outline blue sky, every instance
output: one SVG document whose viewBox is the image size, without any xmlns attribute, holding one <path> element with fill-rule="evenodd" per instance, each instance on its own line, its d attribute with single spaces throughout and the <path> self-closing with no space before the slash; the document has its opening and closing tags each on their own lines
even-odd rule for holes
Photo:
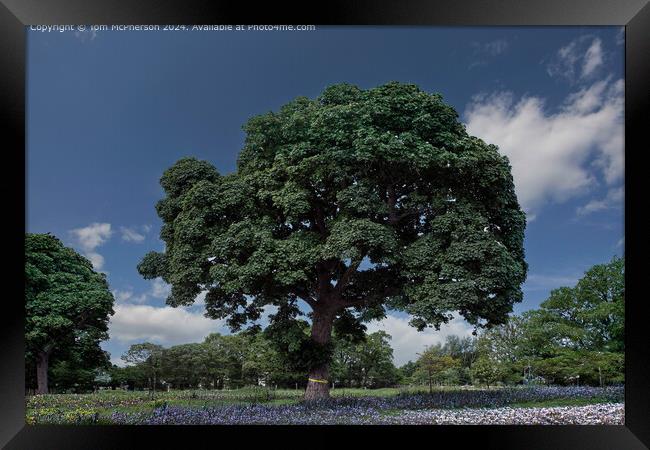
<svg viewBox="0 0 650 450">
<path fill-rule="evenodd" d="M 221 323 L 202 317 L 203 305 L 176 309 L 163 305 L 167 286 L 159 281 L 142 280 L 135 267 L 147 250 L 163 250 L 158 235 L 161 223 L 153 206 L 163 196 L 158 181 L 163 171 L 180 158 L 190 155 L 210 161 L 222 174 L 233 171 L 244 137 L 241 127 L 252 116 L 276 109 L 297 96 L 316 97 L 328 85 L 346 81 L 367 89 L 392 80 L 415 83 L 428 92 L 438 92 L 458 111 L 469 132 L 497 145 L 511 160 L 518 196 L 529 218 L 524 245 L 530 269 L 523 303 L 514 306 L 517 313 L 536 307 L 556 287 L 573 284 L 590 265 L 607 261 L 623 252 L 623 30 L 619 27 L 317 27 L 317 31 L 293 32 L 48 32 L 28 31 L 27 228 L 29 232 L 51 232 L 88 257 L 106 274 L 117 299 L 108 342 L 103 344 L 115 361 L 130 343 L 151 340 L 167 345 L 201 340 L 210 331 L 226 332 Z M 391 314 L 384 322 L 371 324 L 370 331 L 382 328 L 392 334 L 396 363 L 404 363 L 424 347 L 451 333 L 467 334 L 469 328 L 458 318 L 439 332 L 418 333 L 407 326 L 404 314 Z"/>
</svg>

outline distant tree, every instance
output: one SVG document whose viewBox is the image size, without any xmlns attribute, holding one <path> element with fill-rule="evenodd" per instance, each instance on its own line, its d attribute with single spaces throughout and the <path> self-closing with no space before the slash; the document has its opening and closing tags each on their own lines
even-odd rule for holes
<svg viewBox="0 0 650 450">
<path fill-rule="evenodd" d="M 251 380 L 255 384 L 260 384 L 268 386 L 279 381 L 285 381 L 286 376 L 289 375 L 287 368 L 283 367 L 281 359 L 272 344 L 266 339 L 262 333 L 257 333 L 250 338 L 250 344 L 247 349 L 243 366 L 243 371 L 246 378 Z"/>
<path fill-rule="evenodd" d="M 88 361 L 92 355 L 103 355 L 98 343 L 108 338 L 107 329 L 109 317 L 113 312 L 114 298 L 110 291 L 104 274 L 95 272 L 89 260 L 62 244 L 55 236 L 48 234 L 34 234 L 26 233 L 25 238 L 25 271 L 26 323 L 25 327 L 26 359 L 28 365 L 35 364 L 38 393 L 48 393 L 48 370 L 52 358 L 65 361 L 70 359 L 70 355 L 83 353 Z"/>
<path fill-rule="evenodd" d="M 251 335 L 245 333 L 241 333 L 228 335 L 221 335 L 217 333 L 213 333 L 206 337 L 204 343 L 212 347 L 212 351 L 218 353 L 218 360 L 222 367 L 223 380 L 227 382 L 230 388 L 244 386 L 247 382 L 245 372 L 246 359 L 249 348 L 252 343 Z"/>
<path fill-rule="evenodd" d="M 113 384 L 114 387 L 126 386 L 129 390 L 144 389 L 150 389 L 151 387 L 150 374 L 148 374 L 146 369 L 143 365 L 138 364 L 134 365 L 128 365 L 123 367 L 119 367 L 115 365 L 112 366 L 110 371 Z"/>
<path fill-rule="evenodd" d="M 154 396 L 157 382 L 157 377 L 161 370 L 163 353 L 163 347 L 159 345 L 146 342 L 145 343 L 135 344 L 131 345 L 127 351 L 122 355 L 121 359 L 127 363 L 138 365 L 144 369 L 149 381 L 149 387 L 152 397 Z"/>
<path fill-rule="evenodd" d="M 359 342 L 342 339 L 335 339 L 335 349 L 332 364 L 332 374 L 334 380 L 340 380 L 348 386 L 355 385 L 361 387 L 380 387 L 395 384 L 398 380 L 398 373 L 393 363 L 393 351 L 389 342 L 391 338 L 385 331 L 379 331 L 367 335 Z"/>
<path fill-rule="evenodd" d="M 477 345 L 477 339 L 472 336 L 461 337 L 454 335 L 449 335 L 446 339 L 442 350 L 444 353 L 460 361 L 462 366 L 471 369 L 471 366 L 478 356 Z"/>
<path fill-rule="evenodd" d="M 300 96 L 277 111 L 251 118 L 245 126 L 246 140 L 235 173 L 221 176 L 210 163 L 192 158 L 181 159 L 165 172 L 160 180 L 166 196 L 155 206 L 163 224 L 160 237 L 167 243 L 165 253 L 147 253 L 137 268 L 145 278 L 161 277 L 173 286 L 166 303 L 173 306 L 190 305 L 204 289 L 207 314 L 214 319 L 226 319 L 234 331 L 259 317 L 265 305 L 276 305 L 279 311 L 271 317 L 275 337 L 286 343 L 287 335 L 300 340 L 294 345 L 308 361 L 309 379 L 305 399 L 328 397 L 332 331 L 337 320 L 353 318 L 358 323 L 385 316 L 385 307 L 402 310 L 412 315 L 411 324 L 419 330 L 449 321 L 452 311 L 460 311 L 471 324 L 500 324 L 522 296 L 520 286 L 526 275 L 523 244 L 525 216 L 518 203 L 509 162 L 494 146 L 468 135 L 456 112 L 437 94 L 428 94 L 414 85 L 394 82 L 365 91 L 345 83 L 328 88 L 314 101 Z M 309 341 L 301 339 L 299 299 L 312 310 Z"/>
<path fill-rule="evenodd" d="M 577 350 L 585 350 L 611 352 L 624 352 L 624 258 L 615 258 L 607 264 L 596 265 L 589 269 L 574 287 L 563 287 L 553 290 L 549 298 L 541 304 L 539 309 L 530 312 L 526 316 L 530 323 L 530 330 L 537 346 L 552 354 L 554 348 L 567 348 Z"/>
<path fill-rule="evenodd" d="M 603 386 L 614 383 L 620 383 L 624 381 L 624 357 L 622 353 L 561 349 L 552 357 L 541 359 L 536 362 L 536 369 L 538 374 L 550 382 L 557 384 L 586 384 Z"/>
<path fill-rule="evenodd" d="M 596 265 L 590 268 L 574 287 L 562 287 L 552 290 L 548 299 L 541 303 L 539 308 L 527 311 L 520 316 L 511 316 L 506 323 L 482 331 L 478 343 L 478 351 L 483 358 L 481 372 L 498 369 L 501 380 L 508 382 L 526 382 L 540 376 L 550 383 L 603 385 L 624 380 L 624 258 L 614 258 L 609 263 Z"/>
<path fill-rule="evenodd" d="M 206 372 L 211 381 L 211 385 L 216 389 L 223 389 L 225 385 L 225 382 L 228 377 L 228 363 L 229 359 L 223 344 L 223 336 L 218 333 L 212 333 L 206 337 L 202 344 L 206 352 L 207 361 Z"/>
<path fill-rule="evenodd" d="M 493 368 L 498 368 L 499 380 L 510 384 L 521 382 L 532 377 L 531 368 L 536 357 L 533 353 L 539 353 L 543 347 L 549 343 L 534 345 L 530 333 L 530 324 L 526 319 L 519 316 L 511 316 L 506 323 L 497 326 L 483 332 L 477 341 L 477 355 L 485 357 L 490 361 Z"/>
<path fill-rule="evenodd" d="M 524 335 L 525 331 L 523 318 L 516 316 L 511 316 L 505 323 L 487 330 L 481 336 L 481 341 L 477 344 L 479 347 L 483 346 L 482 351 L 490 354 L 490 357 L 502 363 L 513 363 L 521 357 L 524 349 Z"/>
<path fill-rule="evenodd" d="M 459 366 L 448 370 L 445 382 L 449 384 L 471 384 L 471 369 L 474 362 L 478 357 L 477 338 L 473 336 L 460 337 L 455 335 L 448 335 L 442 348 L 442 352 L 459 361 Z"/>
<path fill-rule="evenodd" d="M 110 384 L 112 389 L 120 388 L 128 384 L 128 377 L 126 373 L 126 368 L 120 367 L 114 364 L 111 364 L 107 371 L 111 379 Z"/>
<path fill-rule="evenodd" d="M 413 377 L 416 372 L 418 367 L 416 363 L 412 361 L 408 361 L 408 362 L 398 368 L 398 372 L 400 379 L 400 383 L 409 384 L 413 382 Z"/>
<path fill-rule="evenodd" d="M 488 388 L 492 385 L 494 385 L 503 378 L 504 374 L 503 368 L 499 362 L 484 355 L 481 355 L 474 364 L 472 368 L 472 376 L 476 382 L 486 384 Z"/>
<path fill-rule="evenodd" d="M 448 355 L 444 354 L 443 348 L 439 345 L 429 347 L 423 352 L 419 354 L 419 357 L 417 362 L 419 371 L 425 375 L 429 386 L 429 392 L 432 393 L 433 389 L 433 381 L 445 371 L 456 368 L 460 366 L 460 361 Z"/>
<path fill-rule="evenodd" d="M 111 386 L 112 382 L 112 379 L 109 371 L 101 369 L 96 369 L 93 374 L 94 375 L 93 382 L 96 387 L 103 387 L 105 388 Z"/>
<path fill-rule="evenodd" d="M 80 392 L 87 392 L 92 390 L 96 387 L 95 378 L 98 372 L 104 372 L 110 365 L 108 354 L 99 347 L 93 340 L 84 342 L 78 341 L 76 345 L 64 351 L 60 350 L 53 353 L 50 374 L 49 388 L 57 392 L 69 391 Z"/>
<path fill-rule="evenodd" d="M 206 384 L 212 382 L 209 369 L 209 352 L 207 347 L 199 343 L 189 343 L 170 347 L 170 348 L 163 351 L 160 375 L 162 377 L 175 388 L 196 387 L 201 383 Z"/>
</svg>

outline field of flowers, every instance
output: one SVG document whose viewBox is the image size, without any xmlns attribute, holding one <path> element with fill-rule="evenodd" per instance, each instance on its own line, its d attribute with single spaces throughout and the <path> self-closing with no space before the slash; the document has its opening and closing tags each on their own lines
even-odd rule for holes
<svg viewBox="0 0 650 450">
<path fill-rule="evenodd" d="M 334 390 L 332 398 L 326 401 L 304 403 L 301 399 L 302 391 L 254 388 L 226 391 L 176 391 L 157 393 L 155 400 L 146 392 L 104 391 L 93 394 L 67 394 L 32 396 L 27 398 L 27 424 L 299 424 L 624 424 L 623 387 L 596 388 L 592 387 L 519 387 L 496 389 L 447 389 L 429 393 L 397 389 L 367 390 Z"/>
</svg>

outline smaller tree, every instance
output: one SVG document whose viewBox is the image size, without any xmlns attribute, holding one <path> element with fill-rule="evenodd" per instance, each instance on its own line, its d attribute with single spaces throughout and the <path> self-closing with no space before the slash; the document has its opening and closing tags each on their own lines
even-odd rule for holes
<svg viewBox="0 0 650 450">
<path fill-rule="evenodd" d="M 418 368 L 417 363 L 409 360 L 408 362 L 398 368 L 398 372 L 400 383 L 405 384 L 409 384 L 413 382 L 413 378 Z"/>
<path fill-rule="evenodd" d="M 433 392 L 432 386 L 434 378 L 447 370 L 459 367 L 461 363 L 456 359 L 443 353 L 441 346 L 439 345 L 428 347 L 423 353 L 419 354 L 419 358 L 417 362 L 420 371 L 425 374 L 428 381 L 429 389 L 429 393 Z"/>
<path fill-rule="evenodd" d="M 110 374 L 109 370 L 99 369 L 94 370 L 94 377 L 93 381 L 96 387 L 103 387 L 105 388 L 111 386 L 113 381 Z"/>
<path fill-rule="evenodd" d="M 215 370 L 219 365 L 223 366 L 223 360 L 219 358 L 211 351 L 212 347 L 202 343 L 190 343 L 173 346 L 164 350 L 162 369 L 159 375 L 176 388 L 208 386 L 214 383 L 216 378 Z"/>
<path fill-rule="evenodd" d="M 335 346 L 332 363 L 332 373 L 333 379 L 349 385 L 353 384 L 362 387 L 376 387 L 392 385 L 398 381 L 398 375 L 397 370 L 393 364 L 393 352 L 389 342 L 391 336 L 384 331 L 379 331 L 366 335 L 359 341 L 345 337 L 335 336 Z"/>
<path fill-rule="evenodd" d="M 624 354 L 618 353 L 565 349 L 561 349 L 552 357 L 538 361 L 537 366 L 538 373 L 550 382 L 560 384 L 583 384 L 604 386 L 611 383 L 618 383 L 624 381 Z"/>
<path fill-rule="evenodd" d="M 112 364 L 108 369 L 108 373 L 111 379 L 110 386 L 114 391 L 116 388 L 120 388 L 128 384 L 128 379 L 127 372 L 126 368 L 120 367 L 114 364 Z"/>
<path fill-rule="evenodd" d="M 97 356 L 98 365 L 105 365 L 99 343 L 108 337 L 107 333 L 109 316 L 113 314 L 114 298 L 109 289 L 105 274 L 95 272 L 90 261 L 70 248 L 64 246 L 58 238 L 49 234 L 29 234 L 25 234 L 25 309 L 26 315 L 25 334 L 27 367 L 34 365 L 37 379 L 37 392 L 43 394 L 48 393 L 48 374 L 51 363 L 58 361 L 78 366 L 73 360 L 88 361 Z M 59 374 L 65 378 L 66 371 L 60 366 Z"/>
<path fill-rule="evenodd" d="M 481 355 L 472 366 L 472 375 L 475 381 L 486 384 L 489 389 L 491 385 L 495 385 L 497 381 L 501 380 L 503 376 L 503 372 L 502 368 L 498 362 L 484 355 Z"/>
<path fill-rule="evenodd" d="M 138 365 L 144 368 L 147 374 L 152 398 L 155 396 L 155 389 L 158 375 L 161 369 L 162 364 L 163 348 L 162 346 L 150 343 L 132 344 L 127 352 L 120 358 L 127 363 Z"/>
<path fill-rule="evenodd" d="M 260 331 L 250 338 L 250 344 L 247 349 L 244 360 L 243 366 L 243 370 L 245 378 L 258 385 L 270 386 L 271 383 L 283 378 L 281 374 L 287 371 L 282 365 L 279 357 L 272 345 L 264 336 Z"/>
</svg>

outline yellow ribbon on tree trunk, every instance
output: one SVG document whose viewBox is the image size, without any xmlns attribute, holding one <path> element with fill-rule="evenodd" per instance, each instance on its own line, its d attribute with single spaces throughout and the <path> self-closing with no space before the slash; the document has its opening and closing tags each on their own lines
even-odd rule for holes
<svg viewBox="0 0 650 450">
<path fill-rule="evenodd" d="M 309 381 L 319 383 L 328 383 L 328 381 L 326 380 L 321 380 L 310 378 L 308 378 Z"/>
</svg>

